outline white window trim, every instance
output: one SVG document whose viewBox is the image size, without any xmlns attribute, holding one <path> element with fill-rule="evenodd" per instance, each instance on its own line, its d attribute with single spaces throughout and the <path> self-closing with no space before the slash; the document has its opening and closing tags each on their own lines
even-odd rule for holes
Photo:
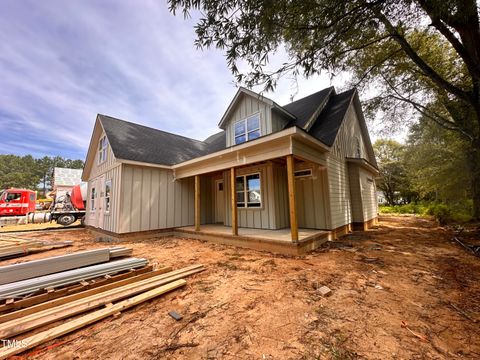
<svg viewBox="0 0 480 360">
<path fill-rule="evenodd" d="M 262 176 L 261 172 L 252 172 L 254 173 L 249 173 L 240 175 L 236 175 L 236 179 L 239 178 L 244 178 L 244 191 L 243 189 L 244 197 L 244 206 L 238 206 L 238 201 L 236 201 L 237 207 L 237 209 L 243 209 L 256 210 L 263 209 L 263 183 Z M 248 194 L 246 178 L 247 177 L 252 175 L 257 175 L 259 176 L 260 184 L 260 195 L 261 197 L 260 202 L 260 206 L 248 206 Z M 238 192 L 236 189 L 235 194 L 235 199 Z"/>
<path fill-rule="evenodd" d="M 104 194 L 105 194 L 104 198 L 105 214 L 109 214 L 110 213 L 111 205 L 112 205 L 111 201 L 112 183 L 112 179 L 109 179 L 105 181 L 105 190 Z M 109 183 L 110 188 L 110 192 L 107 197 L 107 190 L 106 192 L 107 187 L 107 183 Z M 107 206 L 107 198 L 109 201 L 109 205 L 107 209 Z"/>
<path fill-rule="evenodd" d="M 299 169 L 294 171 L 294 174 L 295 178 L 303 178 L 312 177 L 313 175 L 313 170 L 311 168 L 308 168 L 304 169 Z M 301 175 L 297 175 L 297 173 L 304 172 L 305 172 L 308 171 L 309 173 L 310 174 Z"/>
<path fill-rule="evenodd" d="M 101 137 L 99 142 L 98 157 L 98 164 L 102 164 L 103 163 L 107 160 L 108 148 L 108 143 L 106 135 L 105 135 Z M 102 146 L 102 139 L 103 141 L 104 147 L 100 147 Z M 102 155 L 103 153 L 104 155 L 104 156 Z"/>
<path fill-rule="evenodd" d="M 259 138 L 260 137 L 262 136 L 262 127 L 261 122 L 262 118 L 260 110 L 240 120 L 235 121 L 233 125 L 233 145 L 237 145 L 245 143 L 249 141 L 250 141 L 248 134 L 250 133 L 258 130 L 260 134 Z M 244 122 L 245 128 L 245 135 L 246 139 L 245 142 L 237 143 L 236 142 L 236 138 L 240 136 L 236 136 L 235 131 L 235 125 L 240 122 Z M 247 123 L 248 119 L 253 117 L 257 115 L 258 113 L 259 123 L 259 127 L 250 131 L 247 130 Z M 255 138 L 256 139 L 259 137 Z"/>
<path fill-rule="evenodd" d="M 96 206 L 95 208 L 97 195 L 96 186 L 92 186 L 90 190 L 90 196 L 89 198 L 90 202 L 89 206 L 90 208 L 90 212 L 93 213 L 96 211 Z M 94 195 L 92 199 L 92 193 L 94 194 Z M 93 193 L 93 190 L 95 190 L 95 192 Z M 93 199 L 93 204 L 92 205 L 92 201 Z"/>
</svg>

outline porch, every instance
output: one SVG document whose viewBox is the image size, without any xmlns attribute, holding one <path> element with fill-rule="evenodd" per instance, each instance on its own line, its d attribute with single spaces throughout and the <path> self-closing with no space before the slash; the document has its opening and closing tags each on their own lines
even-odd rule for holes
<svg viewBox="0 0 480 360">
<path fill-rule="evenodd" d="M 188 237 L 262 250 L 292 254 L 298 254 L 312 250 L 331 238 L 330 224 L 325 150 L 305 134 L 287 133 L 281 132 L 235 146 L 217 154 L 188 161 L 174 167 L 176 179 L 190 179 L 194 184 L 194 217 L 193 226 L 179 226 L 174 229 L 176 234 L 184 234 Z"/>
<path fill-rule="evenodd" d="M 291 228 L 287 228 L 275 230 L 248 228 L 238 227 L 238 234 L 233 234 L 232 227 L 219 224 L 206 224 L 201 226 L 200 230 L 196 230 L 194 226 L 188 226 L 175 228 L 175 235 L 180 236 L 213 242 L 221 244 L 230 245 L 258 250 L 275 252 L 293 255 L 299 255 L 315 249 L 325 242 L 332 239 L 332 231 L 298 228 L 298 240 L 292 240 Z"/>
</svg>

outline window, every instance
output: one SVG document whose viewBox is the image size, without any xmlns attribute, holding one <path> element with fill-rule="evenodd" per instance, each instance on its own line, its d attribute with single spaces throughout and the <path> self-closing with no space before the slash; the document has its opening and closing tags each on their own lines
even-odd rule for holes
<svg viewBox="0 0 480 360">
<path fill-rule="evenodd" d="M 237 207 L 250 208 L 257 208 L 261 207 L 261 190 L 260 173 L 245 175 L 241 176 L 237 176 L 236 181 L 236 189 Z"/>
<path fill-rule="evenodd" d="M 95 187 L 92 187 L 91 191 L 90 204 L 91 211 L 95 211 L 95 205 L 96 191 Z"/>
<path fill-rule="evenodd" d="M 107 136 L 102 136 L 99 143 L 99 151 L 98 162 L 99 164 L 104 162 L 105 160 L 106 162 L 107 154 L 108 141 L 106 137 Z"/>
<path fill-rule="evenodd" d="M 110 202 L 111 184 L 111 180 L 107 180 L 105 183 L 105 211 L 108 212 L 109 212 L 110 208 Z"/>
<path fill-rule="evenodd" d="M 5 201 L 7 202 L 19 200 L 21 199 L 21 193 L 7 193 L 6 196 Z"/>
<path fill-rule="evenodd" d="M 312 170 L 310 169 L 306 169 L 302 170 L 298 170 L 294 172 L 294 176 L 298 178 L 307 177 L 313 176 L 312 175 Z"/>
<path fill-rule="evenodd" d="M 238 144 L 255 139 L 260 137 L 260 113 L 257 113 L 245 119 L 239 121 L 234 124 L 234 128 L 235 144 Z"/>
<path fill-rule="evenodd" d="M 30 196 L 30 201 L 35 201 L 35 194 L 31 193 Z"/>
</svg>

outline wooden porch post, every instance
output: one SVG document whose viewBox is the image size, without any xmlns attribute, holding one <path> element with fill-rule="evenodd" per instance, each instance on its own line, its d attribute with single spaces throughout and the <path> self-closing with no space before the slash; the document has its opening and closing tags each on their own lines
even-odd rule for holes
<svg viewBox="0 0 480 360">
<path fill-rule="evenodd" d="M 238 235 L 238 216 L 237 212 L 236 195 L 236 172 L 234 167 L 233 166 L 230 170 L 230 182 L 231 204 L 231 220 L 232 234 L 234 235 Z"/>
<path fill-rule="evenodd" d="M 293 242 L 298 241 L 298 226 L 296 208 L 295 188 L 294 167 L 294 160 L 293 155 L 287 155 L 286 159 L 287 161 L 287 175 L 288 183 L 289 205 L 290 221 L 291 233 L 291 237 Z"/>
<path fill-rule="evenodd" d="M 200 231 L 200 177 L 199 175 L 195 175 L 195 211 L 194 209 L 195 217 L 195 231 Z"/>
</svg>

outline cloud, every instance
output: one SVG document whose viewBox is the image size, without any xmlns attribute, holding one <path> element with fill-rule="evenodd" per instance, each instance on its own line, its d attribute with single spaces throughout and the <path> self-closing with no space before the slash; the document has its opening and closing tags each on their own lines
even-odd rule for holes
<svg viewBox="0 0 480 360">
<path fill-rule="evenodd" d="M 154 0 L 133 1 L 89 0 L 67 2 L 58 0 L 29 1 L 3 0 L 0 5 L 0 113 L 1 153 L 45 155 L 59 155 L 77 158 L 85 157 L 96 114 L 102 113 L 202 140 L 216 131 L 218 122 L 236 91 L 223 54 L 216 50 L 199 51 L 194 46 L 194 19 L 186 20 L 181 16 L 173 16 L 168 11 L 166 3 Z M 296 99 L 330 85 L 328 77 L 318 76 L 307 81 L 301 80 Z M 287 103 L 296 90 L 287 77 L 281 81 L 275 94 L 266 94 L 281 104 Z M 280 52 L 275 59 L 279 64 L 285 60 L 285 53 Z"/>
</svg>

